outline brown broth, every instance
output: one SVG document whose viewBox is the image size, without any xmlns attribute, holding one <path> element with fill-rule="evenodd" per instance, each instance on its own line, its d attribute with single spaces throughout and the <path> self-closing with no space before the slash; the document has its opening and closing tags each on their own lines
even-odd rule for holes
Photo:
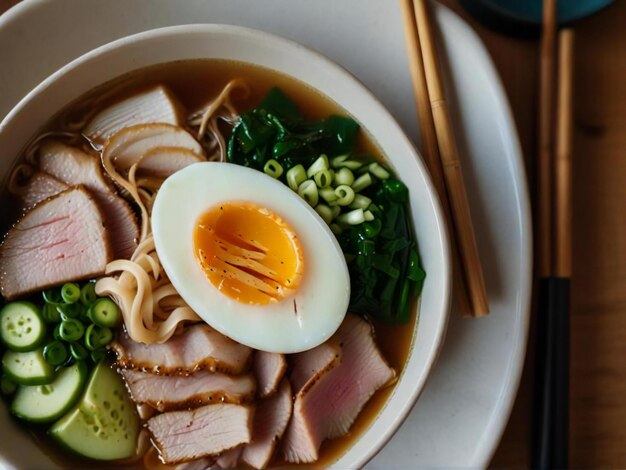
<svg viewBox="0 0 626 470">
<path fill-rule="evenodd" d="M 320 119 L 332 114 L 349 114 L 334 102 L 304 83 L 289 76 L 261 67 L 239 62 L 213 59 L 168 63 L 133 72 L 97 88 L 74 102 L 54 118 L 44 130 L 55 130 L 60 128 L 64 122 L 80 120 L 85 112 L 93 112 L 93 99 L 106 94 L 107 98 L 98 100 L 97 108 L 102 108 L 121 98 L 132 95 L 157 84 L 166 84 L 187 111 L 194 111 L 218 94 L 231 79 L 244 77 L 252 90 L 248 97 L 235 99 L 234 103 L 240 112 L 255 107 L 271 88 L 279 87 L 298 105 L 302 113 L 309 119 Z M 372 423 L 393 391 L 393 385 L 377 392 L 366 405 L 346 436 L 324 442 L 321 447 L 320 459 L 309 468 L 324 468 L 340 458 Z M 374 322 L 377 343 L 388 362 L 400 376 L 411 348 L 413 333 L 417 323 L 416 306 L 414 306 L 409 324 L 391 325 Z M 87 463 L 83 460 L 75 459 L 62 452 L 41 433 L 36 432 L 36 438 L 55 461 L 68 468 L 79 468 Z M 382 153 L 372 137 L 362 130 L 358 142 L 358 151 L 383 158 Z M 110 463 L 101 465 L 90 461 L 88 466 L 92 468 L 111 467 Z M 288 466 L 276 459 L 275 466 Z"/>
</svg>

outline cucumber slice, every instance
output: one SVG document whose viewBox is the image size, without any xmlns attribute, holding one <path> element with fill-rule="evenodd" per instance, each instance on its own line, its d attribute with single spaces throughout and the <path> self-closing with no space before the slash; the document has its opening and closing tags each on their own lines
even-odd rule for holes
<svg viewBox="0 0 626 470">
<path fill-rule="evenodd" d="M 19 386 L 11 407 L 13 414 L 22 419 L 37 423 L 46 423 L 56 420 L 68 411 L 76 402 L 80 396 L 87 378 L 87 367 L 84 362 L 78 362 L 71 366 L 61 369 L 50 384 L 33 386 Z"/>
<path fill-rule="evenodd" d="M 133 404 L 120 377 L 107 363 L 103 362 L 96 366 L 90 378 L 83 397 L 75 409 L 55 423 L 48 433 L 63 446 L 85 457 L 100 460 L 116 460 L 128 458 L 135 454 L 139 430 L 139 421 Z"/>
<path fill-rule="evenodd" d="M 27 352 L 22 352 L 6 351 L 2 358 L 2 364 L 4 373 L 15 382 L 21 385 L 41 385 L 50 383 L 54 375 L 54 370 L 52 366 L 45 361 L 41 347 L 33 351 Z"/>
<path fill-rule="evenodd" d="M 30 302 L 22 301 L 16 301 L 5 305 L 0 311 L 0 337 L 5 345 L 10 349 L 18 352 L 31 351 L 39 347 L 44 340 L 46 333 L 46 327 L 42 319 L 36 306 Z"/>
</svg>

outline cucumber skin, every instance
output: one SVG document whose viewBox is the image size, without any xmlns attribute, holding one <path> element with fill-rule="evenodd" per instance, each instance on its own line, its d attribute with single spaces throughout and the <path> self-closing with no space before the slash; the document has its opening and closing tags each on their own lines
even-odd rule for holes
<svg viewBox="0 0 626 470">
<path fill-rule="evenodd" d="M 15 304 L 26 304 L 30 308 L 34 310 L 41 323 L 41 332 L 38 338 L 32 343 L 26 346 L 20 347 L 10 343 L 0 331 L 0 342 L 9 350 L 17 352 L 29 352 L 35 350 L 43 344 L 46 338 L 47 332 L 47 327 L 40 315 L 36 306 L 32 302 L 24 301 L 14 301 L 4 306 L 0 311 L 0 320 L 3 313 L 8 308 Z"/>
<path fill-rule="evenodd" d="M 4 356 L 3 354 L 2 367 L 2 371 L 4 375 L 5 375 L 19 385 L 45 385 L 51 383 L 54 377 L 54 369 L 42 358 L 42 359 L 48 367 L 49 371 L 47 375 L 41 377 L 23 378 L 16 375 L 11 372 L 5 367 L 4 362 Z M 10 351 L 12 352 L 14 351 L 8 350 L 5 354 Z"/>
<path fill-rule="evenodd" d="M 79 385 L 73 393 L 72 393 L 70 398 L 64 407 L 55 414 L 40 418 L 31 418 L 15 409 L 15 398 L 12 403 L 11 410 L 12 414 L 21 419 L 33 423 L 48 423 L 57 420 L 73 408 L 82 395 L 84 390 L 88 375 L 88 370 L 87 366 L 84 362 L 80 361 L 71 366 L 78 368 L 79 378 Z M 19 389 L 15 396 L 16 398 L 19 391 Z M 50 384 L 54 383 L 54 379 Z"/>
</svg>

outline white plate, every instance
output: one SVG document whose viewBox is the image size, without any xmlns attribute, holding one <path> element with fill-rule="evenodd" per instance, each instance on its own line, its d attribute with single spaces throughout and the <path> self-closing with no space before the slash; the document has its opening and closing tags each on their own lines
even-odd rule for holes
<svg viewBox="0 0 626 470">
<path fill-rule="evenodd" d="M 459 17 L 441 6 L 435 12 L 443 36 L 444 55 L 450 72 L 450 98 L 454 105 L 459 139 L 465 160 L 464 170 L 490 297 L 491 317 L 478 320 L 463 320 L 453 313 L 446 342 L 439 362 L 413 412 L 395 436 L 367 467 L 374 468 L 440 467 L 483 467 L 488 464 L 508 419 L 516 393 L 524 359 L 529 313 L 531 260 L 530 215 L 522 157 L 512 119 L 500 81 L 481 41 Z M 411 135 L 417 137 L 417 123 L 406 59 L 400 9 L 397 3 L 374 0 L 324 0 L 313 2 L 305 0 L 250 2 L 243 0 L 49 0 L 24 2 L 0 18 L 0 118 L 44 77 L 82 53 L 119 37 L 162 26 L 205 22 L 239 24 L 274 32 L 308 45 L 348 68 L 376 94 Z"/>
</svg>

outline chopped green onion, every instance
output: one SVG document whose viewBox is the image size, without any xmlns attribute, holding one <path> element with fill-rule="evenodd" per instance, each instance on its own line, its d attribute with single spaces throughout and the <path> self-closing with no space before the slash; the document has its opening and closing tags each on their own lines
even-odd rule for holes
<svg viewBox="0 0 626 470">
<path fill-rule="evenodd" d="M 337 167 L 340 168 L 346 168 L 352 170 L 357 170 L 364 165 L 360 162 L 355 160 L 346 160 L 340 163 L 339 163 Z"/>
<path fill-rule="evenodd" d="M 82 360 L 86 359 L 89 355 L 89 353 L 83 346 L 78 343 L 70 343 L 69 347 L 71 356 L 76 360 Z"/>
<path fill-rule="evenodd" d="M 354 181 L 354 175 L 350 169 L 344 167 L 338 170 L 335 177 L 335 181 L 337 185 L 346 185 L 351 186 Z"/>
<path fill-rule="evenodd" d="M 325 188 L 330 186 L 332 182 L 332 176 L 329 169 L 325 169 L 317 172 L 314 176 L 314 180 L 316 184 L 319 188 Z"/>
<path fill-rule="evenodd" d="M 323 188 L 319 190 L 319 194 L 327 203 L 331 203 L 336 201 L 338 198 L 333 188 L 327 187 L 329 188 Z"/>
<path fill-rule="evenodd" d="M 349 155 L 347 154 L 339 156 L 333 158 L 331 162 L 331 166 L 334 168 L 339 168 L 341 164 L 342 163 L 346 160 L 348 159 Z"/>
<path fill-rule="evenodd" d="M 65 320 L 79 317 L 82 309 L 81 305 L 71 304 L 62 304 L 56 306 L 56 311 L 60 314 L 61 320 Z"/>
<path fill-rule="evenodd" d="M 333 219 L 337 217 L 341 212 L 341 207 L 338 205 L 334 205 L 336 206 L 331 207 L 332 213 L 332 217 Z"/>
<path fill-rule="evenodd" d="M 99 348 L 91 352 L 91 357 L 92 361 L 96 364 L 100 363 L 105 357 L 106 355 L 106 350 L 103 348 Z"/>
<path fill-rule="evenodd" d="M 62 364 L 67 360 L 68 356 L 67 348 L 65 346 L 61 341 L 56 340 L 47 344 L 43 349 L 43 354 L 44 358 L 49 364 L 54 366 L 58 366 Z"/>
<path fill-rule="evenodd" d="M 356 194 L 355 197 L 354 201 L 350 204 L 349 208 L 354 209 L 360 208 L 365 209 L 363 210 L 368 209 L 372 201 L 371 199 L 361 194 Z"/>
<path fill-rule="evenodd" d="M 365 221 L 369 222 L 373 221 L 375 217 L 374 216 L 369 210 L 365 210 L 367 211 L 364 211 L 364 215 Z"/>
<path fill-rule="evenodd" d="M 329 206 L 322 204 L 318 204 L 315 208 L 315 210 L 320 216 L 324 221 L 326 224 L 330 224 L 332 222 L 333 218 L 333 208 L 332 210 Z"/>
<path fill-rule="evenodd" d="M 4 395 L 11 395 L 16 392 L 17 387 L 16 383 L 12 380 L 6 376 L 2 376 L 0 379 L 0 392 Z"/>
<path fill-rule="evenodd" d="M 56 323 L 60 321 L 61 317 L 56 305 L 49 303 L 45 303 L 42 308 L 42 317 L 46 323 Z"/>
<path fill-rule="evenodd" d="M 92 324 L 87 327 L 85 334 L 85 345 L 91 352 L 110 343 L 113 339 L 113 335 L 111 329 Z"/>
<path fill-rule="evenodd" d="M 78 340 L 82 337 L 85 330 L 84 325 L 79 321 L 75 319 L 68 319 L 61 322 L 58 326 L 58 334 L 59 338 L 67 342 L 73 342 Z"/>
<path fill-rule="evenodd" d="M 97 295 L 95 291 L 95 282 L 89 282 L 83 286 L 81 290 L 80 299 L 82 304 L 87 307 L 94 303 L 97 299 Z"/>
<path fill-rule="evenodd" d="M 337 203 L 341 206 L 346 206 L 350 204 L 354 201 L 355 195 L 355 191 L 350 186 L 344 185 L 340 185 L 335 188 L 335 193 L 337 196 Z"/>
<path fill-rule="evenodd" d="M 369 165 L 369 170 L 373 175 L 382 180 L 386 180 L 390 177 L 390 173 L 383 167 L 378 163 L 374 162 Z"/>
<path fill-rule="evenodd" d="M 341 214 L 337 218 L 337 222 L 348 225 L 357 225 L 362 223 L 365 221 L 364 217 L 364 210 L 359 208 L 346 213 Z"/>
<path fill-rule="evenodd" d="M 287 171 L 286 177 L 289 187 L 294 191 L 298 191 L 299 185 L 307 179 L 306 172 L 303 165 L 298 164 Z"/>
<path fill-rule="evenodd" d="M 353 184 L 352 183 L 352 188 L 355 192 L 359 192 L 369 186 L 373 183 L 373 181 L 370 174 L 369 173 L 365 173 L 355 180 Z"/>
<path fill-rule="evenodd" d="M 336 235 L 340 235 L 343 231 L 343 230 L 338 224 L 334 223 L 333 222 L 330 226 L 331 231 Z"/>
<path fill-rule="evenodd" d="M 99 299 L 90 307 L 88 315 L 91 320 L 97 325 L 103 327 L 116 327 L 121 321 L 121 313 L 117 304 L 112 300 L 108 298 Z"/>
<path fill-rule="evenodd" d="M 80 299 L 80 292 L 81 294 L 80 288 L 77 284 L 73 283 L 67 283 L 62 286 L 61 291 L 61 296 L 64 302 L 68 304 L 72 304 L 76 302 Z"/>
<path fill-rule="evenodd" d="M 329 170 L 329 164 L 328 157 L 322 154 L 318 159 L 314 161 L 308 169 L 306 173 L 307 177 L 311 178 L 317 173 L 322 170 Z"/>
<path fill-rule="evenodd" d="M 268 175 L 276 179 L 280 178 L 283 173 L 283 167 L 279 162 L 274 159 L 269 159 L 266 163 L 264 167 L 264 172 Z"/>
<path fill-rule="evenodd" d="M 55 304 L 61 303 L 62 301 L 61 291 L 58 289 L 49 289 L 44 291 L 43 290 L 42 296 L 43 294 L 43 298 L 46 303 Z"/>
<path fill-rule="evenodd" d="M 317 187 L 314 181 L 310 180 L 305 180 L 307 181 L 302 182 L 298 188 L 298 193 L 307 203 L 313 207 L 317 205 L 319 199 Z"/>
</svg>

